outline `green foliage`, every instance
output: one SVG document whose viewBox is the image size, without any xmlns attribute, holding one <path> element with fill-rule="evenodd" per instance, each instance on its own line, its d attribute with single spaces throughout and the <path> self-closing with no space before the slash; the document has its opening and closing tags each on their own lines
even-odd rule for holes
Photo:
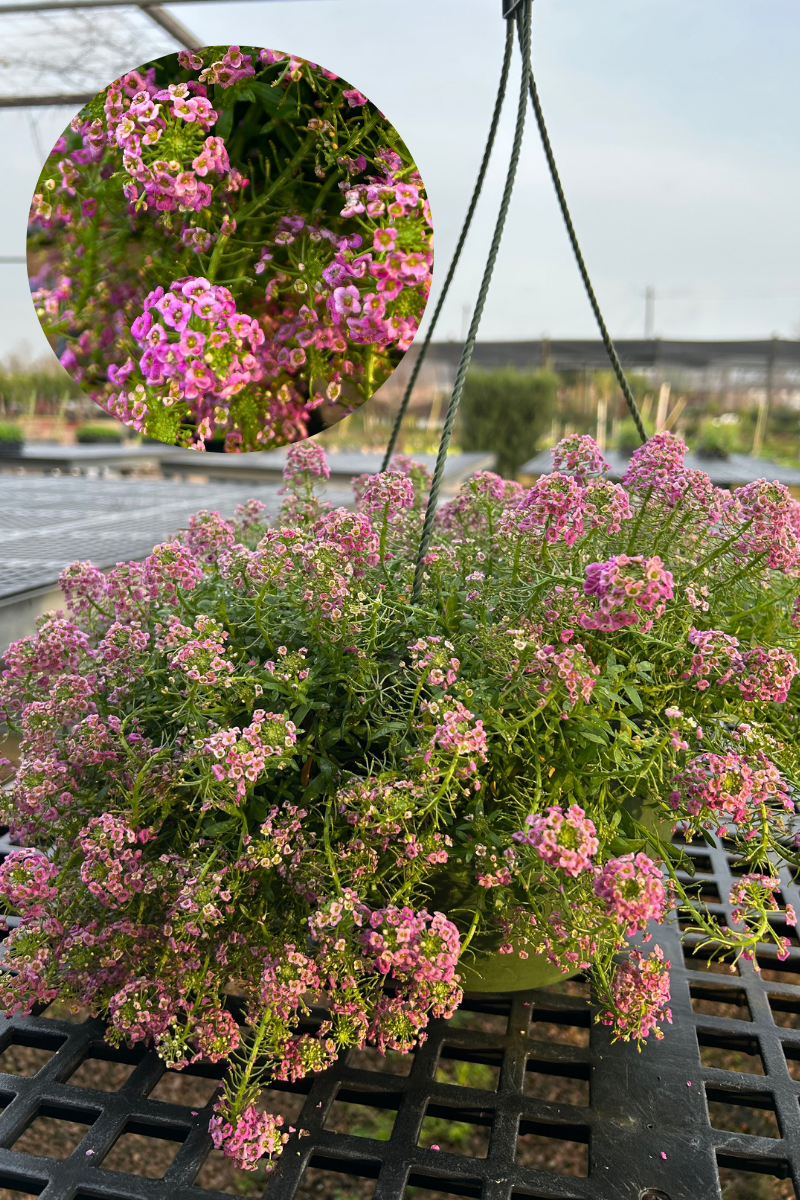
<svg viewBox="0 0 800 1200">
<path fill-rule="evenodd" d="M 642 445 L 641 437 L 632 418 L 628 417 L 620 423 L 615 440 L 615 449 L 624 455 L 629 456 Z M 649 421 L 644 421 L 645 429 L 649 437 L 654 431 L 654 427 Z"/>
<path fill-rule="evenodd" d="M 513 478 L 524 462 L 535 454 L 539 441 L 550 425 L 556 408 L 558 377 L 549 370 L 522 372 L 511 367 L 490 371 L 473 369 L 468 373 L 460 409 L 460 443 L 465 451 L 481 450 L 494 452 L 497 457 L 495 471 L 507 478 Z"/>
<path fill-rule="evenodd" d="M 0 365 L 0 400 L 5 406 L 6 414 L 10 411 L 33 415 L 38 404 L 44 403 L 51 411 L 54 406 L 63 407 L 69 400 L 82 396 L 81 391 L 53 356 L 26 363 L 13 358 Z"/>
<path fill-rule="evenodd" d="M 701 424 L 695 450 L 700 457 L 711 459 L 726 459 L 736 450 L 738 438 L 736 425 L 732 423 L 721 423 L 715 420 L 707 420 Z"/>
<path fill-rule="evenodd" d="M 22 443 L 24 440 L 24 435 L 22 430 L 19 425 L 9 422 L 0 422 L 0 442 L 5 443 Z"/>
<path fill-rule="evenodd" d="M 99 423 L 89 423 L 79 426 L 76 432 L 76 441 L 80 444 L 122 443 L 125 438 L 125 431 L 121 425 L 109 422 L 101 422 Z"/>
</svg>

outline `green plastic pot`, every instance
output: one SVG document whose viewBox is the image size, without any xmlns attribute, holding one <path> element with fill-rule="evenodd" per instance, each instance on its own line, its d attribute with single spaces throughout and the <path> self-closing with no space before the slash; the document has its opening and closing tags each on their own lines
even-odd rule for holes
<svg viewBox="0 0 800 1200">
<path fill-rule="evenodd" d="M 575 976 L 580 970 L 562 971 L 542 953 L 530 953 L 528 959 L 521 959 L 516 951 L 510 954 L 500 954 L 497 950 L 478 954 L 469 962 L 460 963 L 458 968 L 464 991 L 476 993 L 508 993 L 546 987 Z M 650 831 L 658 834 L 662 840 L 669 841 L 671 837 L 674 821 L 662 817 L 660 810 L 652 806 L 643 805 L 638 807 L 627 806 L 632 816 Z"/>
</svg>

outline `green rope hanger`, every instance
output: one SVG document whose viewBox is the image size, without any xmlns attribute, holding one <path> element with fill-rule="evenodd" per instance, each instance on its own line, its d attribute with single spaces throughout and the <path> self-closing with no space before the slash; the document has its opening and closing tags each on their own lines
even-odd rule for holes
<svg viewBox="0 0 800 1200">
<path fill-rule="evenodd" d="M 450 441 L 501 240 L 517 170 L 523 135 L 528 93 L 531 100 L 551 177 L 573 251 L 605 348 L 642 442 L 648 439 L 636 402 L 604 320 L 590 280 L 567 204 L 541 108 L 531 63 L 531 0 L 510 0 L 503 13 L 507 24 L 506 49 L 493 119 L 481 168 L 465 222 L 430 326 L 411 375 L 396 418 L 382 468 L 387 470 L 404 414 L 461 253 L 483 183 L 495 136 L 503 101 L 509 65 L 512 25 L 516 23 L 522 62 L 521 85 L 514 139 L 505 186 L 491 246 L 467 338 L 462 353 L 442 433 L 415 566 L 412 603 L 417 603 L 422 588 L 425 558 L 430 547 L 436 510 Z"/>
<path fill-rule="evenodd" d="M 560 208 L 581 277 L 607 353 L 642 442 L 647 442 L 647 435 L 634 397 L 602 315 L 585 263 L 567 204 L 544 119 L 531 64 L 530 69 L 530 95 L 551 177 L 557 196 Z"/>
<path fill-rule="evenodd" d="M 423 583 L 424 563 L 431 541 L 434 517 L 445 466 L 448 448 L 468 368 L 470 363 L 500 244 L 513 189 L 522 144 L 527 106 L 530 62 L 531 14 L 532 0 L 522 0 L 518 32 L 522 61 L 520 89 L 514 137 L 505 185 L 487 262 L 449 403 L 441 438 L 417 556 L 412 594 L 412 604 L 418 600 Z M 511 23 L 514 18 L 510 16 L 506 19 Z"/>
<path fill-rule="evenodd" d="M 465 220 L 430 324 L 414 365 L 392 428 L 381 471 L 387 471 L 410 398 L 449 290 L 473 217 L 482 188 L 492 151 L 505 95 L 514 38 L 513 22 L 509 19 L 506 24 L 506 43 L 494 111 L 481 165 Z"/>
</svg>

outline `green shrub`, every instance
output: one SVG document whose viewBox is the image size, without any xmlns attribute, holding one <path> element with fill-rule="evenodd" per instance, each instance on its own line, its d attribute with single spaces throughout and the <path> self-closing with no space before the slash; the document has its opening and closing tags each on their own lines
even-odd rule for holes
<svg viewBox="0 0 800 1200">
<path fill-rule="evenodd" d="M 122 426 L 108 422 L 90 423 L 79 426 L 76 432 L 76 439 L 78 443 L 83 444 L 121 443 L 125 438 L 125 432 Z"/>
<path fill-rule="evenodd" d="M 641 437 L 632 418 L 628 417 L 621 421 L 616 434 L 614 448 L 622 455 L 629 456 L 642 445 Z M 652 435 L 655 427 L 649 422 L 644 420 L 645 429 L 648 436 Z"/>
<path fill-rule="evenodd" d="M 701 424 L 695 448 L 697 454 L 701 457 L 711 459 L 726 459 L 735 451 L 738 439 L 736 424 L 721 424 L 714 420 L 707 420 Z"/>
<path fill-rule="evenodd" d="M 556 409 L 558 377 L 547 369 L 525 372 L 511 368 L 503 368 L 492 371 L 473 369 L 468 373 L 460 410 L 460 444 L 465 451 L 483 450 L 496 453 L 496 473 L 512 479 L 521 466 L 536 453 L 539 440 L 549 427 Z"/>
<path fill-rule="evenodd" d="M 20 443 L 24 442 L 24 435 L 20 426 L 11 422 L 0 422 L 0 442 L 7 443 Z"/>
</svg>

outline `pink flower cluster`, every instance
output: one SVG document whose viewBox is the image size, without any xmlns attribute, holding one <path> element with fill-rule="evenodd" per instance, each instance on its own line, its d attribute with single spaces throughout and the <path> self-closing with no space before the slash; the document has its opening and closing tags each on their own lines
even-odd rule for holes
<svg viewBox="0 0 800 1200">
<path fill-rule="evenodd" d="M 295 479 L 299 476 L 315 477 L 321 479 L 330 479 L 330 471 L 324 449 L 317 443 L 309 440 L 288 447 L 285 465 L 283 469 L 283 477 L 287 482 Z"/>
<path fill-rule="evenodd" d="M 559 473 L 571 473 L 579 484 L 585 486 L 587 477 L 601 475 L 610 468 L 594 439 L 589 436 L 574 434 L 563 437 L 551 451 L 555 471 Z"/>
<path fill-rule="evenodd" d="M 155 885 L 147 864 L 143 862 L 142 846 L 152 838 L 148 830 L 135 831 L 110 813 L 104 813 L 101 817 L 92 818 L 78 836 L 77 843 L 84 856 L 80 870 L 81 878 L 90 893 L 106 907 L 115 908 L 126 902 L 135 894 L 152 891 Z"/>
<path fill-rule="evenodd" d="M 474 714 L 459 701 L 452 701 L 446 696 L 445 701 L 454 705 L 444 711 L 442 723 L 438 724 L 431 739 L 430 748 L 426 755 L 426 762 L 437 747 L 445 753 L 469 758 L 468 772 L 474 774 L 477 769 L 475 760 L 486 761 L 487 740 L 482 721 L 475 719 Z"/>
<path fill-rule="evenodd" d="M 201 147 L 195 130 L 206 132 L 218 117 L 203 92 L 192 95 L 188 84 L 182 82 L 159 91 L 149 82 L 129 100 L 119 81 L 109 86 L 104 105 L 108 134 L 122 151 L 123 167 L 130 180 L 123 188 L 124 196 L 139 208 L 153 208 L 160 212 L 199 211 L 211 203 L 212 189 L 203 179 L 211 169 L 221 178 L 229 172 L 230 166 L 223 139 L 216 137 L 207 137 Z M 160 156 L 158 146 L 162 139 L 170 141 L 170 159 Z M 181 145 L 183 163 L 177 160 Z"/>
<path fill-rule="evenodd" d="M 9 904 L 17 908 L 27 916 L 33 918 L 41 916 L 44 911 L 44 905 L 56 895 L 55 885 L 59 872 L 58 868 L 40 851 L 33 849 L 18 849 L 10 852 L 0 865 L 0 896 Z"/>
<path fill-rule="evenodd" d="M 230 676 L 235 672 L 235 664 L 224 657 L 225 645 L 228 634 L 214 618 L 202 614 L 196 618 L 192 628 L 184 626 L 174 614 L 169 617 L 169 626 L 164 638 L 157 643 L 157 649 L 169 651 L 169 668 L 181 670 L 190 681 L 208 686 L 219 684 L 230 687 Z"/>
<path fill-rule="evenodd" d="M 267 1170 L 272 1169 L 271 1161 L 274 1156 L 278 1155 L 290 1134 L 281 1131 L 284 1121 L 282 1116 L 260 1111 L 251 1105 L 238 1115 L 234 1126 L 219 1114 L 219 1102 L 217 1102 L 215 1114 L 209 1123 L 209 1132 L 216 1149 L 222 1149 L 226 1156 L 234 1159 L 237 1168 L 254 1171 L 265 1163 L 261 1160 L 267 1159 Z"/>
<path fill-rule="evenodd" d="M 583 589 L 585 595 L 599 600 L 599 608 L 593 613 L 583 613 L 579 619 L 584 628 L 613 632 L 626 626 L 637 624 L 645 631 L 652 627 L 654 619 L 663 615 L 667 601 L 673 599 L 673 575 L 664 567 L 659 555 L 648 558 L 621 554 L 601 563 L 592 563 L 587 566 Z M 642 614 L 649 614 L 643 622 Z"/>
<path fill-rule="evenodd" d="M 408 645 L 412 660 L 412 668 L 421 674 L 427 684 L 440 687 L 450 686 L 456 682 L 460 662 L 454 655 L 454 646 L 450 641 L 434 635 L 427 638 L 420 638 L 415 642 Z"/>
<path fill-rule="evenodd" d="M 720 814 L 738 824 L 750 824 L 752 813 L 762 805 L 779 806 L 787 811 L 793 811 L 793 803 L 789 796 L 788 788 L 774 764 L 761 753 L 755 759 L 735 752 L 719 753 L 708 752 L 691 759 L 682 771 L 675 776 L 674 787 L 668 799 L 674 809 L 683 811 L 690 817 L 704 819 L 708 813 Z"/>
<path fill-rule="evenodd" d="M 138 365 L 148 388 L 161 388 L 172 403 L 180 401 L 201 401 L 203 436 L 212 436 L 215 405 L 228 403 L 250 383 L 263 378 L 263 365 L 255 353 L 265 340 L 264 332 L 257 320 L 237 311 L 235 299 L 227 288 L 213 285 L 202 277 L 191 276 L 173 282 L 170 292 L 158 287 L 145 298 L 143 313 L 131 324 L 131 332 L 143 352 Z M 109 376 L 114 383 L 123 383 L 135 367 L 130 359 L 122 369 L 110 368 Z"/>
<path fill-rule="evenodd" d="M 749 873 L 740 877 L 732 886 L 729 896 L 729 903 L 731 907 L 731 921 L 738 923 L 744 923 L 754 912 L 758 915 L 764 908 L 768 911 L 777 911 L 779 907 L 776 896 L 782 886 L 779 878 L 758 873 Z M 788 957 L 788 948 L 786 953 L 778 956 L 784 958 Z"/>
<path fill-rule="evenodd" d="M 594 892 L 604 903 L 607 915 L 612 917 L 625 927 L 629 937 L 642 930 L 650 920 L 660 921 L 664 918 L 667 898 L 663 884 L 661 867 L 645 854 L 641 852 L 607 860 L 600 869 L 594 884 Z"/>
<path fill-rule="evenodd" d="M 394 979 L 449 983 L 453 980 L 460 952 L 460 938 L 456 926 L 439 911 L 431 915 L 424 909 L 417 913 L 408 907 L 400 908 L 391 906 L 371 913 L 360 939 L 375 971 Z"/>
<path fill-rule="evenodd" d="M 572 547 L 583 532 L 582 511 L 583 488 L 575 478 L 555 472 L 549 475 L 540 477 L 513 509 L 517 528 L 520 532 L 529 531 L 543 532 L 546 541 L 554 544 L 562 539 L 568 547 Z"/>
<path fill-rule="evenodd" d="M 520 844 L 532 846 L 544 861 L 573 877 L 593 868 L 592 858 L 599 850 L 599 842 L 595 825 L 580 806 L 574 804 L 565 810 L 559 805 L 550 805 L 545 814 L 529 815 L 526 819 L 527 829 L 513 834 L 513 839 Z"/>
<path fill-rule="evenodd" d="M 800 670 L 793 654 L 781 647 L 766 649 L 756 646 L 741 652 L 737 639 L 717 630 L 700 631 L 693 628 L 688 633 L 688 640 L 695 649 L 689 671 L 684 673 L 683 678 L 698 678 L 697 688 L 701 691 L 708 689 L 713 680 L 719 687 L 733 680 L 746 701 L 786 702 L 793 679 Z"/>
<path fill-rule="evenodd" d="M 412 508 L 415 501 L 415 489 L 411 479 L 397 472 L 383 472 L 370 477 L 366 483 L 359 504 L 359 509 L 368 514 L 379 514 L 380 520 L 389 520 L 400 514 L 403 510 Z"/>
<path fill-rule="evenodd" d="M 728 524 L 735 530 L 741 529 L 741 538 L 736 547 L 738 554 L 743 557 L 758 555 L 764 557 L 769 568 L 797 575 L 800 571 L 800 526 L 797 519 L 797 505 L 787 488 L 776 481 L 771 483 L 761 479 L 739 488 L 732 494 L 726 514 Z"/>
<path fill-rule="evenodd" d="M 212 768 L 212 772 L 217 780 L 235 781 L 238 796 L 243 797 L 246 787 L 245 780 L 255 783 L 273 758 L 279 761 L 275 764 L 280 768 L 285 766 L 285 761 L 293 751 L 296 740 L 296 725 L 282 714 L 255 710 L 251 724 L 241 730 L 235 726 L 215 733 L 206 740 L 204 750 L 212 754 L 218 761 Z"/>
<path fill-rule="evenodd" d="M 665 960 L 660 947 L 656 946 L 646 959 L 638 949 L 631 950 L 628 958 L 616 967 L 612 983 L 613 1010 L 600 1015 L 602 1024 L 615 1026 L 614 1040 L 643 1042 L 652 1032 L 658 1040 L 664 1037 L 658 1022 L 672 1022 L 672 1013 L 668 1006 L 670 998 L 669 960 Z"/>
<path fill-rule="evenodd" d="M 557 678 L 566 688 L 569 706 L 575 706 L 580 695 L 584 703 L 589 704 L 600 669 L 592 660 L 581 643 L 577 643 L 558 650 L 551 644 L 543 645 L 536 653 L 533 661 L 525 670 L 529 673 L 532 669 L 541 670 L 544 676 L 540 690 L 546 695 L 550 693 L 550 681 Z"/>
</svg>

